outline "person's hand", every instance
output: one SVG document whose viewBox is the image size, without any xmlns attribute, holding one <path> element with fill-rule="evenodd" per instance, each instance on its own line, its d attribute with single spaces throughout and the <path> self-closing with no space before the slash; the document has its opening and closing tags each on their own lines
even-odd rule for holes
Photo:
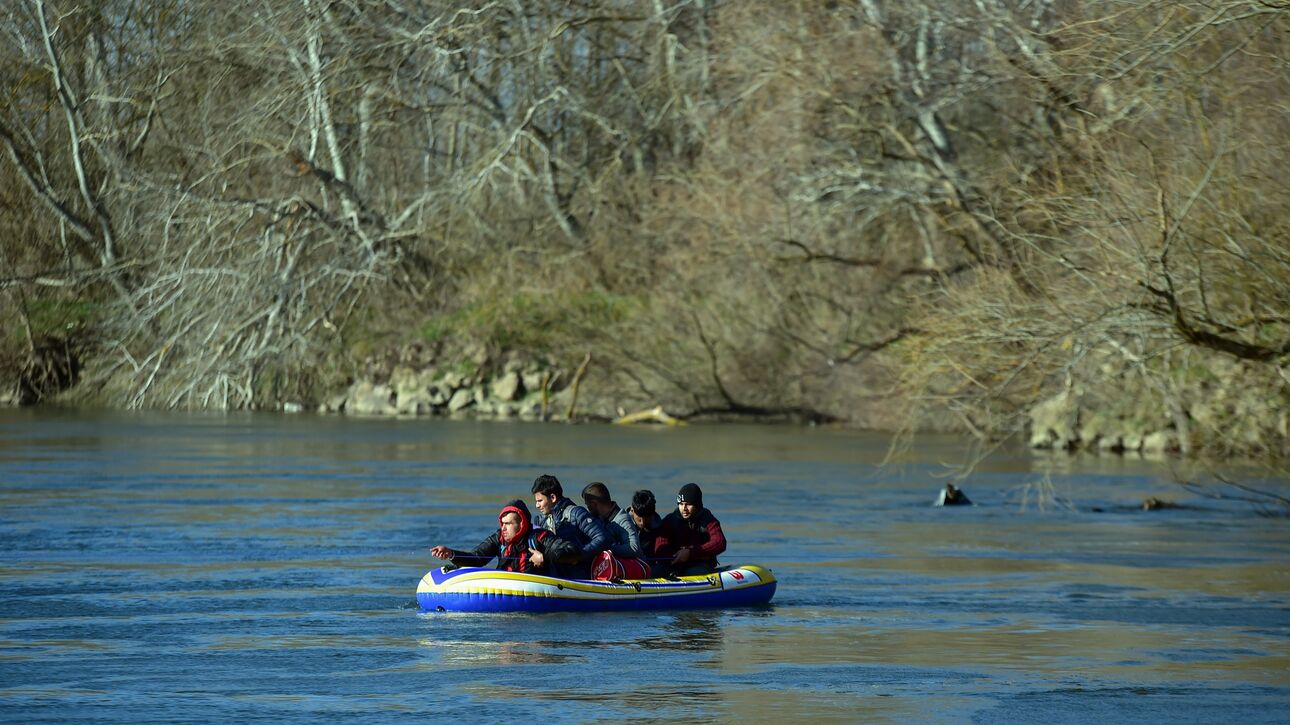
<svg viewBox="0 0 1290 725">
<path fill-rule="evenodd" d="M 691 548 L 681 548 L 674 557 L 672 564 L 677 565 L 684 564 L 690 559 L 691 553 Z"/>
<path fill-rule="evenodd" d="M 431 548 L 431 554 L 437 558 L 445 560 L 450 560 L 453 555 L 453 551 L 447 547 L 442 545 L 438 545 Z"/>
<path fill-rule="evenodd" d="M 545 558 L 542 552 L 532 548 L 529 549 L 530 559 L 530 563 L 535 567 L 541 567 L 545 562 Z"/>
</svg>

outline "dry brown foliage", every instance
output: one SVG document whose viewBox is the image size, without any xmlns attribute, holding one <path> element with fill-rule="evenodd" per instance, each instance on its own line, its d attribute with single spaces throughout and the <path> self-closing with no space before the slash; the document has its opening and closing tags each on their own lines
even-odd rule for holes
<svg viewBox="0 0 1290 725">
<path fill-rule="evenodd" d="M 1290 12 L 1283 3 L 1252 0 L 1171 3 L 980 0 L 970 3 L 602 0 L 363 3 L 296 0 L 191 4 L 114 0 L 91 8 L 65 0 L 22 0 L 0 13 L 0 83 L 12 102 L 0 111 L 0 185 L 5 331 L 50 309 L 81 311 L 75 327 L 93 347 L 83 387 L 130 406 L 244 407 L 320 395 L 367 350 L 433 336 L 539 349 L 572 364 L 594 350 L 590 379 L 633 408 L 662 404 L 679 415 L 778 415 L 885 427 L 951 425 L 991 438 L 1023 428 L 1028 407 L 1068 387 L 1138 390 L 1185 418 L 1234 366 L 1270 400 L 1286 400 L 1290 326 L 1287 64 L 1284 47 Z M 1285 447 L 1285 432 L 1223 440 L 1221 415 L 1196 444 L 1230 452 Z M 11 352 L 31 343 L 13 332 L 3 341 Z"/>
</svg>

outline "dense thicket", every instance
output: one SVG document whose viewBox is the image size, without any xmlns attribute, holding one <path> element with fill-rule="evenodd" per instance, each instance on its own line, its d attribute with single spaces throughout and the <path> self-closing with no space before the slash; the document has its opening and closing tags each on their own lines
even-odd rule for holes
<svg viewBox="0 0 1290 725">
<path fill-rule="evenodd" d="M 236 408 L 318 396 L 381 346 L 466 339 L 575 359 L 594 351 L 600 384 L 629 402 L 660 403 L 680 412 L 790 413 L 878 425 L 946 423 L 989 435 L 1020 428 L 1030 406 L 1064 389 L 1126 390 L 1175 419 L 1184 439 L 1245 449 L 1286 445 L 1285 420 L 1242 441 L 1194 430 L 1202 422 L 1218 433 L 1229 422 L 1220 415 L 1189 421 L 1189 405 L 1221 367 L 1264 400 L 1290 402 L 1290 115 L 1289 6 L 1281 0 L 1091 0 L 857 1 L 623 0 L 268 0 L 188 3 L 159 0 L 19 0 L 0 10 L 0 252 L 4 353 L 32 396 L 79 374 L 82 388 L 117 405 Z"/>
</svg>

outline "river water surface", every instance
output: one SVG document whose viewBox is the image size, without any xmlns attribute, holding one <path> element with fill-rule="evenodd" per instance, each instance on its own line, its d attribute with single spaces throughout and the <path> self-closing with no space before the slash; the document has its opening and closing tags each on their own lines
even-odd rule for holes
<svg viewBox="0 0 1290 725">
<path fill-rule="evenodd" d="M 264 415 L 210 416 L 0 410 L 0 719 L 27 722 L 243 721 L 501 719 L 874 722 L 1286 722 L 1290 712 L 1290 523 L 1244 501 L 1207 499 L 1176 487 L 1164 465 L 1116 458 L 1043 459 L 1023 450 L 996 452 L 963 485 L 976 507 L 931 508 L 949 465 L 968 455 L 963 440 L 927 437 L 885 466 L 886 437 L 844 431 L 747 425 L 653 429 L 523 423 L 369 420 Z M 540 473 L 554 473 L 574 495 L 589 480 L 604 480 L 621 503 L 637 488 L 651 488 L 663 503 L 684 482 L 697 481 L 731 541 L 725 562 L 770 566 L 781 582 L 772 606 L 758 609 L 626 614 L 471 615 L 419 613 L 413 593 L 437 543 L 469 548 L 490 532 L 506 499 L 523 496 Z M 1153 494 L 1188 507 L 1148 513 L 1137 506 Z M 1257 485 L 1287 495 L 1290 481 L 1264 480 Z"/>
</svg>

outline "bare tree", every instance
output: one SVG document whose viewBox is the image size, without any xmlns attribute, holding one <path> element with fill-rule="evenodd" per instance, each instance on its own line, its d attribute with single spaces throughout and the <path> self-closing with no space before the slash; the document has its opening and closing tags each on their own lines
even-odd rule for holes
<svg viewBox="0 0 1290 725">
<path fill-rule="evenodd" d="M 662 404 L 678 415 L 777 415 L 878 426 L 953 426 L 991 438 L 1024 428 L 1035 404 L 1061 394 L 1162 413 L 1181 445 L 1249 450 L 1283 441 L 1273 414 L 1241 415 L 1226 401 L 1236 377 L 1282 402 L 1290 342 L 1290 262 L 1286 255 L 1285 6 L 1256 0 L 1168 3 L 975 0 L 969 3 L 682 0 L 519 2 L 243 0 L 213 5 L 114 0 L 89 8 L 63 0 L 25 0 L 0 10 L 0 81 L 12 102 L 0 110 L 4 316 L 17 322 L 4 348 L 20 358 L 67 318 L 89 350 L 82 388 L 125 405 L 245 407 L 313 396 L 356 370 L 364 351 L 417 338 L 423 326 L 502 349 L 521 348 L 574 362 L 594 351 L 583 390 L 612 389 L 626 403 Z"/>
</svg>

